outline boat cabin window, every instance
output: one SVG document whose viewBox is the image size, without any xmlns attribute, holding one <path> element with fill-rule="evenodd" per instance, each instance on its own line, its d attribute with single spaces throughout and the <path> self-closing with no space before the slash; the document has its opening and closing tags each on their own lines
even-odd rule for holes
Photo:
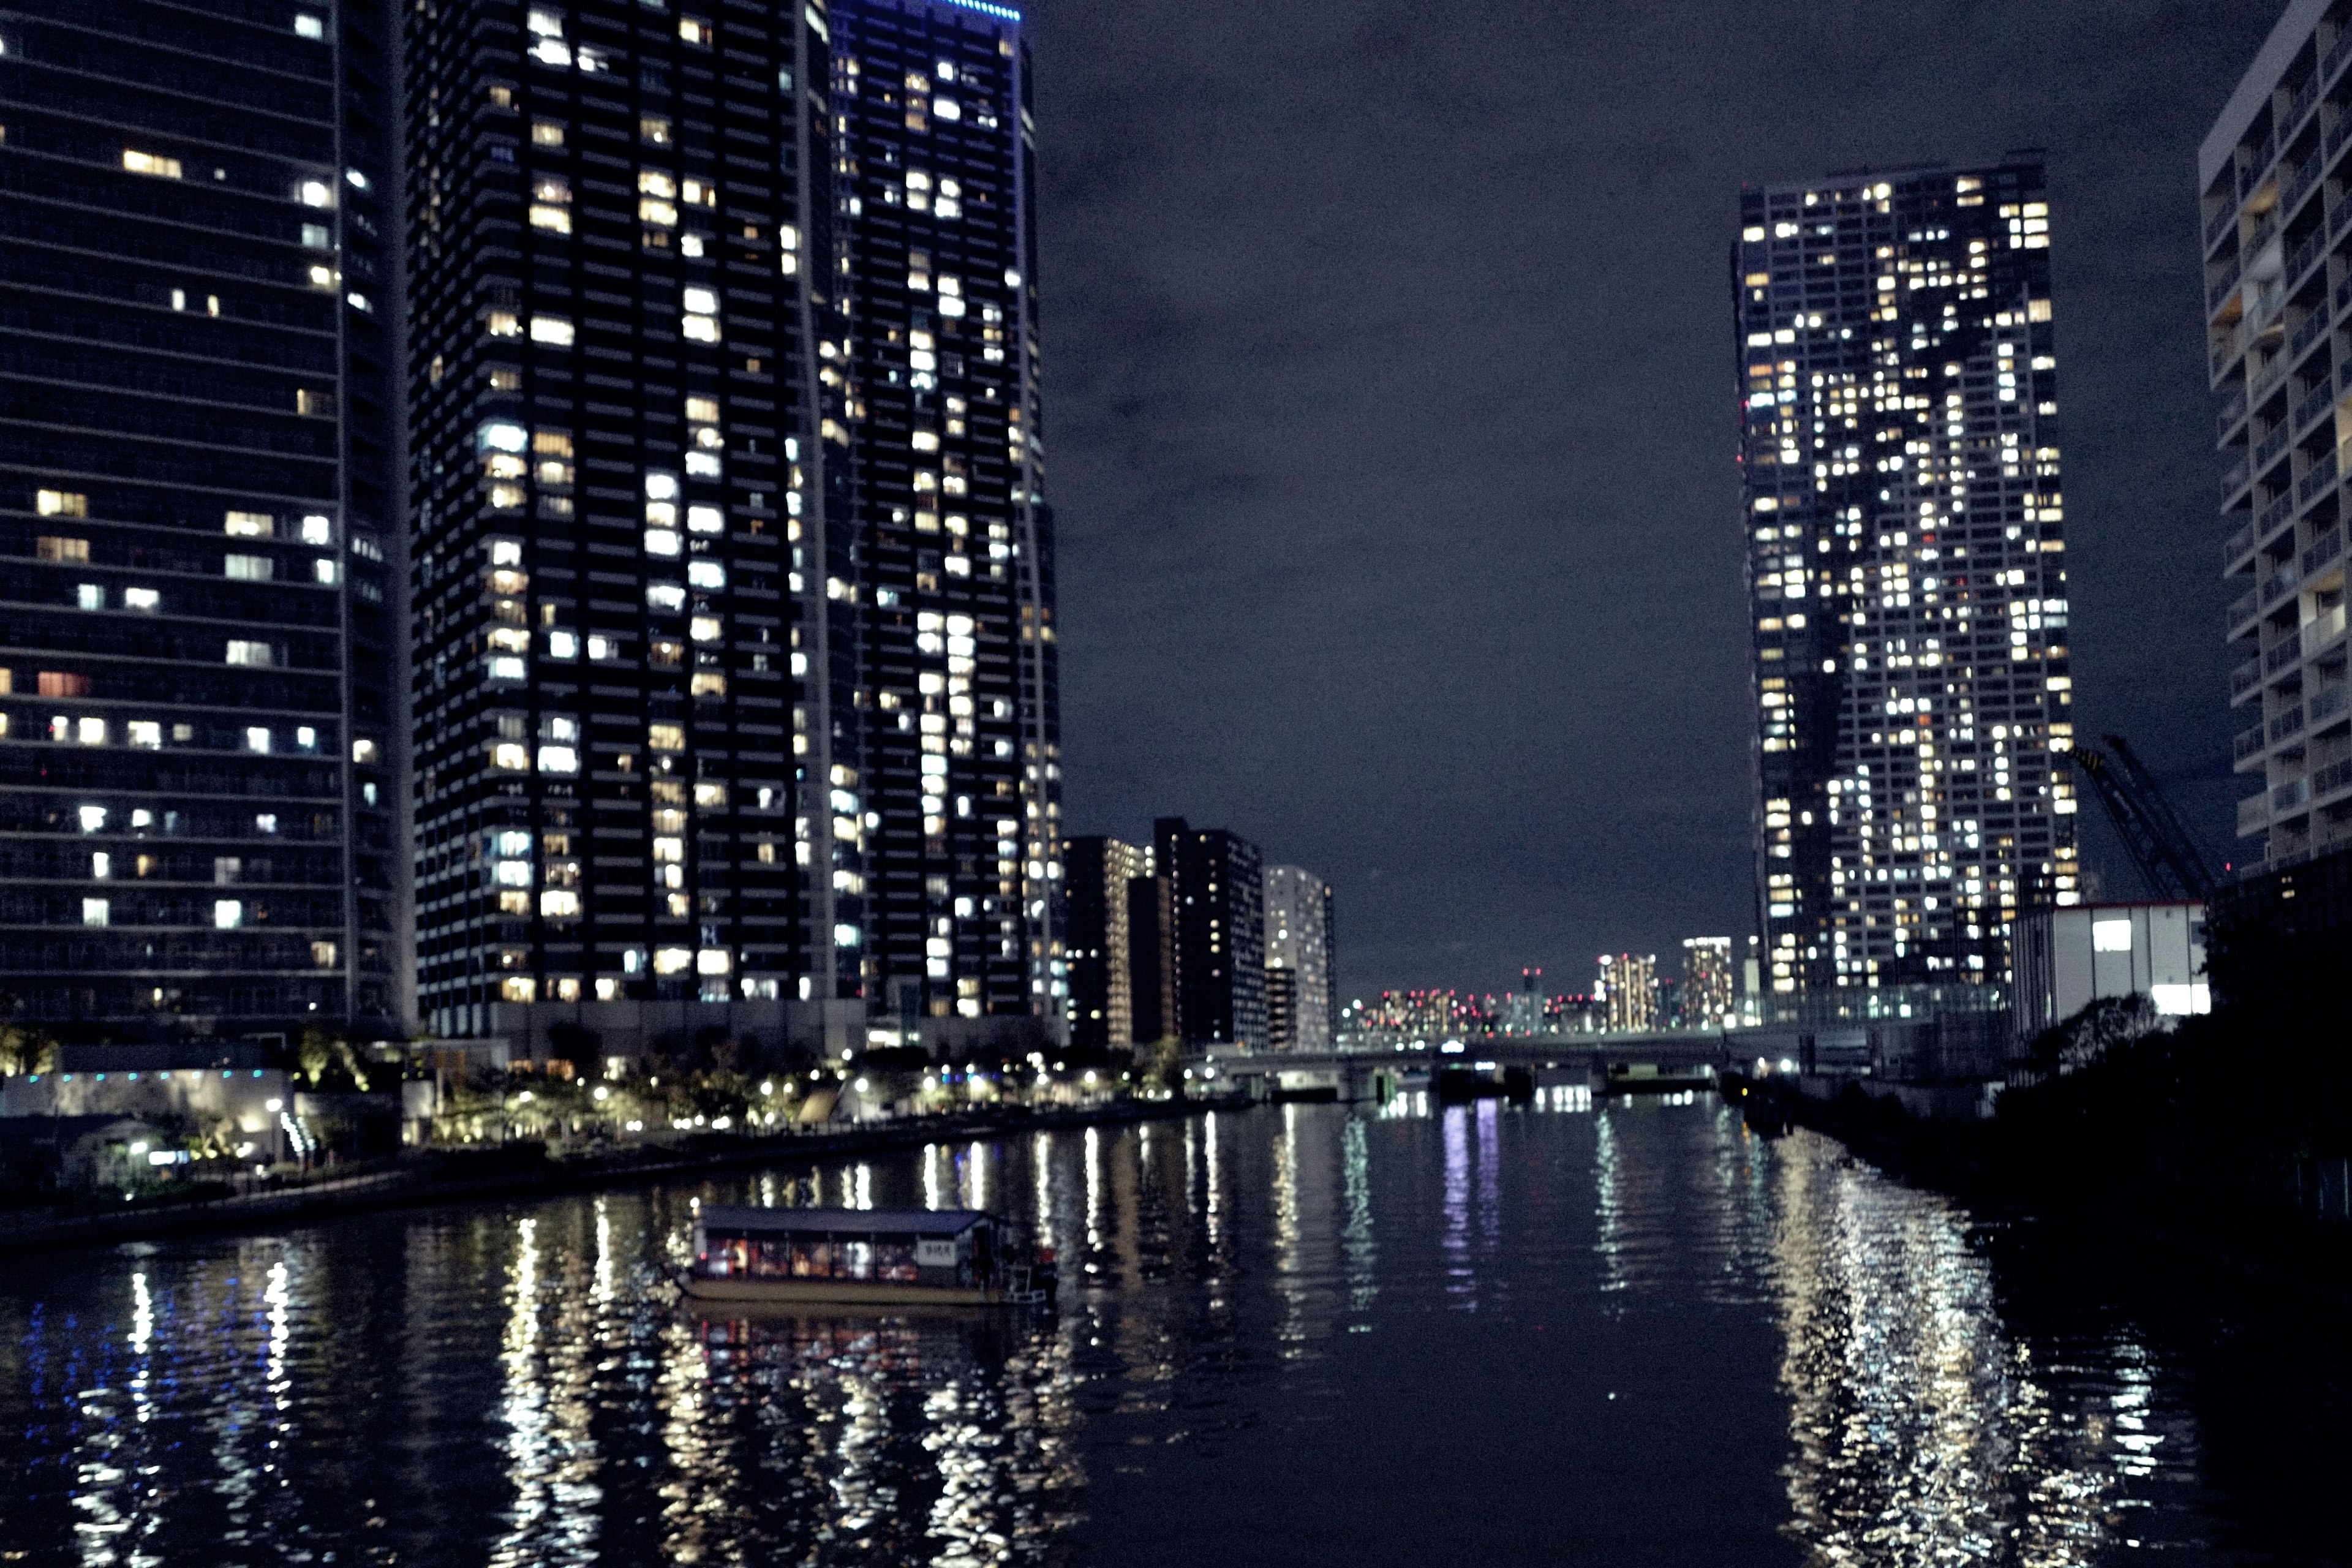
<svg viewBox="0 0 2352 1568">
<path fill-rule="evenodd" d="M 877 1278 L 886 1281 L 912 1282 L 919 1279 L 916 1258 L 916 1243 L 911 1237 L 882 1238 L 876 1243 L 875 1270 Z"/>
</svg>

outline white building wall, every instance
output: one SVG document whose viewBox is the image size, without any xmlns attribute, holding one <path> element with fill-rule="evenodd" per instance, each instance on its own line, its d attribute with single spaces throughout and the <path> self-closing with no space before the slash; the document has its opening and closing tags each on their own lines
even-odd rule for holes
<svg viewBox="0 0 2352 1568">
<path fill-rule="evenodd" d="M 2204 905 L 2193 902 L 2076 906 L 2035 911 L 2021 921 L 2014 1007 L 2019 1037 L 2025 1042 L 2097 999 L 2140 994 L 2149 995 L 2160 1015 L 2183 1016 L 2210 1011 L 2210 994 L 2204 971 Z"/>
</svg>

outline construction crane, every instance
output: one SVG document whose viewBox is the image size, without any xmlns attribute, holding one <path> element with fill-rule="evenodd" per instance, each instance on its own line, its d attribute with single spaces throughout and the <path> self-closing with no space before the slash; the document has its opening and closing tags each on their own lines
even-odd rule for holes
<svg viewBox="0 0 2352 1568">
<path fill-rule="evenodd" d="M 2121 735 L 2104 734 L 2105 748 L 2079 745 L 2073 750 L 2074 766 L 2091 782 L 2153 898 L 2208 900 L 2214 892 L 2214 879 L 2178 811 Z"/>
</svg>

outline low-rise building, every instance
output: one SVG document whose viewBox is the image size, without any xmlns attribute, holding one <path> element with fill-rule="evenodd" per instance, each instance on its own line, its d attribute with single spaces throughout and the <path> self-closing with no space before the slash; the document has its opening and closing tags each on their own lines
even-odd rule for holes
<svg viewBox="0 0 2352 1568">
<path fill-rule="evenodd" d="M 2211 1010 L 2205 960 L 2205 907 L 2197 901 L 2084 905 L 2038 910 L 2019 921 L 2016 978 L 2012 997 L 2015 1029 L 2020 1042 L 2030 1042 L 2051 1026 L 2101 998 L 2146 994 L 2159 1016 L 2180 1016 Z"/>
</svg>

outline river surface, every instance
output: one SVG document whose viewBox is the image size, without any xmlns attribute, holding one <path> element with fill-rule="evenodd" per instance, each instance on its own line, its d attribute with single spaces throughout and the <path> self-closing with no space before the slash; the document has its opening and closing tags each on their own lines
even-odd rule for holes
<svg viewBox="0 0 2352 1568">
<path fill-rule="evenodd" d="M 539 1201 L 372 1215 L 277 1236 L 199 1239 L 5 1261 L 0 1305 L 0 1563 L 119 1564 L 2169 1564 L 2330 1562 L 2352 1551 L 2342 1406 L 2345 1326 L 2182 1304 L 2193 1292 L 2138 1279 L 1897 1184 L 1810 1133 L 1761 1142 L 1717 1101 L 1590 1103 L 1580 1091 L 1548 1090 L 1536 1109 L 1274 1107 Z M 694 1201 L 993 1207 L 1032 1219 L 1063 1250 L 1060 1316 L 700 1319 L 672 1304 L 659 1270 L 685 1254 Z"/>
</svg>

